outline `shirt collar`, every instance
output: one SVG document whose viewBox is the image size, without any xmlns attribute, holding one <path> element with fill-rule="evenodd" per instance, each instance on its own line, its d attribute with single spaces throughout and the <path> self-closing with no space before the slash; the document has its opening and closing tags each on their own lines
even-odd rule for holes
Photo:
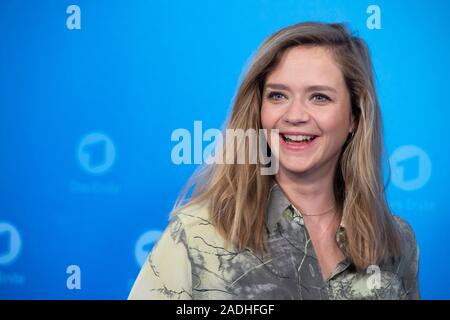
<svg viewBox="0 0 450 320">
<path fill-rule="evenodd" d="M 304 226 L 303 217 L 301 213 L 288 199 L 278 184 L 274 179 L 272 185 L 269 191 L 268 201 L 268 205 L 266 211 L 266 224 L 269 231 L 272 232 L 275 230 L 277 224 L 283 215 L 284 212 L 289 209 L 289 210 L 293 215 L 293 217 L 297 217 L 297 221 Z M 337 237 L 341 237 L 344 229 L 345 229 L 345 224 L 344 219 L 341 219 L 340 225 L 339 229 L 337 233 Z"/>
<path fill-rule="evenodd" d="M 270 189 L 268 199 L 268 205 L 266 211 L 266 215 L 267 227 L 270 232 L 274 231 L 278 222 L 282 216 L 282 214 L 291 204 L 277 183 L 274 180 Z"/>
</svg>

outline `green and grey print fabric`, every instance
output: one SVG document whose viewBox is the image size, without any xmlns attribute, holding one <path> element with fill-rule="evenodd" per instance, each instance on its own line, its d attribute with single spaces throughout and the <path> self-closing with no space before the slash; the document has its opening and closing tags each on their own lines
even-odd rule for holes
<svg viewBox="0 0 450 320">
<path fill-rule="evenodd" d="M 269 251 L 267 255 L 261 257 L 248 249 L 240 251 L 225 248 L 224 240 L 217 232 L 208 219 L 208 211 L 206 206 L 194 206 L 185 209 L 172 219 L 144 264 L 129 295 L 129 299 L 420 299 L 418 280 L 418 265 L 419 253 L 414 234 L 409 224 L 396 215 L 395 220 L 404 243 L 403 257 L 394 259 L 380 266 L 375 266 L 363 272 L 357 272 L 348 257 L 340 262 L 333 273 L 325 281 L 322 276 L 317 258 L 302 217 L 285 196 L 276 183 L 271 189 L 267 213 L 268 245 Z M 344 249 L 342 239 L 346 227 L 341 223 L 336 235 L 337 243 Z"/>
</svg>

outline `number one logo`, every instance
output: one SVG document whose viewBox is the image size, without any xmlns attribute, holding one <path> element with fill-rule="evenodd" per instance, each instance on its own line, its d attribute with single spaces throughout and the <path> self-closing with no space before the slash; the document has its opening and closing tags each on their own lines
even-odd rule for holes
<svg viewBox="0 0 450 320">
<path fill-rule="evenodd" d="M 429 156 L 419 147 L 412 145 L 405 145 L 396 149 L 390 158 L 390 162 L 392 170 L 392 181 L 394 185 L 403 190 L 408 191 L 416 190 L 424 186 L 428 181 L 431 175 L 432 165 Z"/>
<path fill-rule="evenodd" d="M 108 171 L 112 166 L 114 164 L 116 153 L 114 145 L 109 137 L 104 134 L 96 132 L 86 135 L 79 144 L 77 152 L 78 159 L 80 164 L 83 169 L 91 174 L 97 175 L 98 174 L 102 174 Z"/>
</svg>

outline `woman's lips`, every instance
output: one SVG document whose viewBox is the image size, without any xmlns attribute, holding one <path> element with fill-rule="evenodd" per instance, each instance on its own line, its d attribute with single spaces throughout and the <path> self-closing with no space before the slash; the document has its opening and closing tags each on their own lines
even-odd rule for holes
<svg viewBox="0 0 450 320">
<path fill-rule="evenodd" d="M 290 150 L 304 150 L 309 148 L 316 144 L 317 139 L 318 141 L 319 136 L 315 136 L 315 138 L 309 141 L 303 142 L 288 142 L 284 139 L 282 134 L 279 134 L 280 143 L 283 148 Z"/>
</svg>

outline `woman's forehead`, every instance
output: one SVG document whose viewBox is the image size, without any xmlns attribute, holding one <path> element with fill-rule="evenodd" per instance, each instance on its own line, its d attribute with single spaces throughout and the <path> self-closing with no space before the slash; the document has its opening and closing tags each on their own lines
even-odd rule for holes
<svg viewBox="0 0 450 320">
<path fill-rule="evenodd" d="M 277 66 L 267 77 L 266 82 L 282 83 L 291 87 L 293 85 L 304 87 L 304 86 L 319 85 L 338 87 L 345 84 L 342 72 L 339 65 L 330 50 L 326 48 L 317 46 L 298 46 L 286 50 Z"/>
</svg>

